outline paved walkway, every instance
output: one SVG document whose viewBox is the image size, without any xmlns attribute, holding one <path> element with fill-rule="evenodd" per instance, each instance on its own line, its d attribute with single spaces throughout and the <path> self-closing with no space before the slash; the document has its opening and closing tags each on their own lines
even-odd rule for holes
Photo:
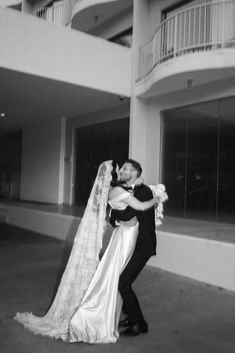
<svg viewBox="0 0 235 353">
<path fill-rule="evenodd" d="M 230 292 L 150 267 L 146 267 L 135 283 L 135 288 L 141 303 L 146 318 L 149 324 L 150 330 L 148 334 L 143 334 L 136 337 L 121 337 L 116 344 L 102 345 L 92 345 L 80 343 L 70 344 L 45 337 L 37 336 L 26 330 L 18 323 L 12 319 L 17 311 L 31 311 L 41 316 L 49 305 L 60 274 L 65 264 L 67 254 L 64 250 L 64 243 L 58 240 L 6 225 L 0 223 L 0 353 L 7 353 L 129 353 L 235 353 L 235 292 Z"/>
</svg>

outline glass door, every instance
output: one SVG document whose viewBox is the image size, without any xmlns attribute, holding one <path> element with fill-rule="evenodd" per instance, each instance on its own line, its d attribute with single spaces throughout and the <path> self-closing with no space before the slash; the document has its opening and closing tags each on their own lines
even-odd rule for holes
<svg viewBox="0 0 235 353">
<path fill-rule="evenodd" d="M 188 128 L 186 174 L 187 178 L 186 197 L 186 202 L 185 206 L 186 212 L 189 217 L 199 217 L 203 216 L 204 219 L 210 219 L 215 220 L 216 216 L 216 212 L 217 202 L 216 198 L 218 173 L 217 174 L 218 151 L 218 118 L 214 116 L 213 108 L 211 105 L 209 113 L 204 106 L 204 113 L 195 110 L 190 112 L 188 119 L 187 130 Z"/>
<path fill-rule="evenodd" d="M 78 128 L 76 132 L 76 161 L 75 174 L 74 203 L 77 205 L 85 205 L 87 201 L 99 167 L 100 163 L 104 161 L 113 159 L 117 161 L 120 166 L 124 160 L 128 158 L 129 142 L 129 118 L 120 119 Z"/>
<path fill-rule="evenodd" d="M 219 169 L 218 196 L 218 220 L 222 222 L 234 222 L 235 218 L 235 112 L 235 98 L 230 98 L 220 102 L 220 129 L 219 152 Z"/>
</svg>

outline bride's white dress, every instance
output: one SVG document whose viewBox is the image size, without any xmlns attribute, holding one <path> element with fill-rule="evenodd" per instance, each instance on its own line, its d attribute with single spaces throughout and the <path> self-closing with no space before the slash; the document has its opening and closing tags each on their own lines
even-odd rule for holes
<svg viewBox="0 0 235 353">
<path fill-rule="evenodd" d="M 15 319 L 35 334 L 39 334 L 63 340 L 67 342 L 82 341 L 92 343 L 102 343 L 115 342 L 119 336 L 117 328 L 122 304 L 118 289 L 119 276 L 128 262 L 134 250 L 138 231 L 138 222 L 132 226 L 122 225 L 114 230 L 108 247 L 100 263 L 99 254 L 102 247 L 102 241 L 107 223 L 105 219 L 110 183 L 112 179 L 113 161 L 104 161 L 99 167 L 83 216 L 76 233 L 70 256 L 52 304 L 44 316 L 37 316 L 30 312 L 17 313 Z M 122 209 L 126 208 L 125 198 L 130 194 L 125 191 L 119 197 L 110 201 L 112 208 Z M 156 210 L 156 220 L 162 218 L 162 201 Z"/>
<path fill-rule="evenodd" d="M 73 314 L 69 323 L 68 342 L 77 342 L 81 341 L 91 343 L 109 343 L 116 342 L 119 336 L 118 330 L 118 326 L 122 305 L 122 300 L 118 290 L 118 284 L 120 275 L 133 253 L 138 233 L 138 225 L 137 220 L 132 226 L 122 225 L 114 229 L 108 246 L 101 260 L 89 286 L 80 304 Z M 109 201 L 111 207 L 117 209 L 125 209 L 127 206 L 124 199 L 130 195 L 125 190 L 121 195 Z"/>
</svg>

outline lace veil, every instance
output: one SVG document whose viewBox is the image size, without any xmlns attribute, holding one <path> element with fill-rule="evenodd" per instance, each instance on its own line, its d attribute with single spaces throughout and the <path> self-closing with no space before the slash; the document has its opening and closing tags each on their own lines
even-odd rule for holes
<svg viewBox="0 0 235 353">
<path fill-rule="evenodd" d="M 99 262 L 99 255 L 102 245 L 102 240 L 105 229 L 106 223 L 105 219 L 106 215 L 106 209 L 110 184 L 112 167 L 112 161 L 106 161 L 101 164 L 98 171 L 88 202 L 83 216 L 78 228 L 70 256 L 59 286 L 54 300 L 46 315 L 42 317 L 38 317 L 30 313 L 17 313 L 15 319 L 21 323 L 27 328 L 36 334 L 40 334 L 62 339 L 66 342 L 68 335 L 68 327 L 70 319 L 75 310 L 80 304 L 87 289 Z"/>
</svg>

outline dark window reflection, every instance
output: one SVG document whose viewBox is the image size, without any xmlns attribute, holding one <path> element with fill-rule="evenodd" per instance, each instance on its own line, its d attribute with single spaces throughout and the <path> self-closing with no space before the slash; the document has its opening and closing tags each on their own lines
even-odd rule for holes
<svg viewBox="0 0 235 353">
<path fill-rule="evenodd" d="M 217 175 L 217 156 L 218 148 L 217 150 L 218 132 L 218 119 L 213 117 L 195 116 L 188 120 L 188 133 L 187 156 L 187 182 L 186 205 L 185 205 L 187 213 L 205 211 L 205 218 L 215 217 L 216 201 Z"/>
<path fill-rule="evenodd" d="M 163 152 L 164 150 L 163 161 L 163 178 L 167 188 L 170 199 L 165 206 L 168 210 L 169 207 L 173 213 L 179 215 L 184 215 L 185 195 L 185 171 L 186 149 L 186 125 L 187 123 L 185 119 L 179 116 L 176 120 L 173 113 L 170 112 L 164 116 L 164 145 Z"/>
<path fill-rule="evenodd" d="M 211 102 L 165 111 L 163 115 L 163 173 L 162 178 L 167 187 L 169 198 L 166 208 L 169 215 L 180 216 L 184 215 L 185 217 L 221 221 L 230 221 L 234 222 L 235 206 L 235 117 L 233 113 L 235 110 L 235 98 L 230 98 L 224 100 Z"/>
<path fill-rule="evenodd" d="M 86 204 L 99 167 L 100 163 L 104 161 L 113 159 L 117 161 L 120 166 L 128 157 L 129 143 L 129 118 L 123 118 L 125 119 L 120 119 L 78 128 L 76 132 L 76 160 L 75 183 L 74 198 L 75 204 L 82 205 Z"/>
<path fill-rule="evenodd" d="M 219 154 L 219 172 L 218 195 L 218 219 L 222 221 L 230 221 L 234 222 L 235 210 L 235 112 L 234 108 L 235 104 L 235 98 L 233 101 L 230 99 L 221 102 L 220 109 L 221 112 L 220 127 Z"/>
<path fill-rule="evenodd" d="M 21 171 L 21 160 L 22 138 L 22 132 L 18 132 L 14 133 L 0 137 L 0 198 L 19 199 L 20 193 Z"/>
</svg>

